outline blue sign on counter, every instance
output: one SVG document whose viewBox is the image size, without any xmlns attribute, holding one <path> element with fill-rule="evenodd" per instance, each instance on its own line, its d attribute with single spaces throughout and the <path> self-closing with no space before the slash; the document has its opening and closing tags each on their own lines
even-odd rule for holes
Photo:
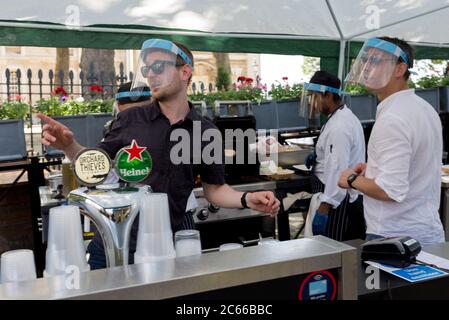
<svg viewBox="0 0 449 320">
<path fill-rule="evenodd" d="M 413 265 L 406 268 L 393 270 L 391 273 L 405 280 L 412 282 L 426 280 L 439 277 L 448 274 L 444 272 L 429 266 L 421 265 Z"/>
</svg>

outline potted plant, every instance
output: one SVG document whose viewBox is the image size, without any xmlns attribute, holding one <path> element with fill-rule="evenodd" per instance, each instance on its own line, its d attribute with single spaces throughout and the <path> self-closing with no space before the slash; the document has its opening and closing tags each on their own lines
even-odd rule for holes
<svg viewBox="0 0 449 320">
<path fill-rule="evenodd" d="M 440 88 L 442 85 L 442 80 L 440 76 L 427 76 L 419 79 L 416 84 L 419 88 L 415 89 L 416 94 L 425 100 L 434 107 L 434 108 L 438 113 L 440 110 Z"/>
<path fill-rule="evenodd" d="M 284 76 L 282 79 L 284 83 L 282 85 L 279 81 L 276 85 L 273 85 L 269 93 L 272 99 L 276 104 L 276 111 L 278 119 L 278 129 L 297 128 L 304 128 L 308 126 L 308 119 L 300 114 L 299 109 L 302 92 L 303 84 L 294 84 L 291 86 L 287 84 L 288 78 Z"/>
<path fill-rule="evenodd" d="M 264 87 L 257 81 L 257 85 L 253 85 L 253 79 L 242 76 L 238 78 L 237 83 L 232 84 L 232 89 L 228 90 L 221 90 L 207 93 L 197 93 L 189 95 L 189 100 L 197 102 L 198 107 L 201 101 L 205 102 L 207 106 L 206 111 L 200 110 L 200 113 L 207 116 L 212 119 L 216 115 L 227 116 L 228 112 L 237 115 L 242 115 L 246 114 L 246 110 L 247 104 L 240 104 L 229 107 L 221 104 L 219 108 L 215 108 L 216 101 L 251 101 L 254 110 L 254 104 L 259 104 L 263 101 L 264 93 Z"/>
<path fill-rule="evenodd" d="M 0 150 L 0 161 L 15 160 L 26 158 L 27 154 L 24 127 L 24 119 L 28 116 L 29 106 L 27 103 L 21 101 L 20 97 L 16 97 L 16 101 L 10 101 L 0 102 L 0 144 L 2 147 Z"/>
</svg>

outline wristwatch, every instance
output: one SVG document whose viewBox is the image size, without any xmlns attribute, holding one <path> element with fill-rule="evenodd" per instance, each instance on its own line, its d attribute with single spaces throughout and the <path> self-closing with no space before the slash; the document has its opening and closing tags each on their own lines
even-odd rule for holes
<svg viewBox="0 0 449 320">
<path fill-rule="evenodd" d="M 352 184 L 357 178 L 359 175 L 356 173 L 351 174 L 347 179 L 347 182 L 349 186 L 353 189 L 356 189 Z"/>
<path fill-rule="evenodd" d="M 249 192 L 244 192 L 241 198 L 241 203 L 243 208 L 248 209 L 249 209 L 249 208 L 246 201 L 246 196 L 248 193 Z"/>
</svg>

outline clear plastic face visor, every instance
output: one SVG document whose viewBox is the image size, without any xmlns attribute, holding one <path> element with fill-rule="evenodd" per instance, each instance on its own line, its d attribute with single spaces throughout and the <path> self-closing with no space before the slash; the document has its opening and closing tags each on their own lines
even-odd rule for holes
<svg viewBox="0 0 449 320">
<path fill-rule="evenodd" d="M 344 94 L 340 89 L 323 85 L 312 83 L 304 83 L 300 105 L 300 116 L 305 118 L 312 119 L 316 118 L 323 112 L 325 100 L 325 93 L 328 92 L 335 93 L 340 95 Z"/>
<path fill-rule="evenodd" d="M 131 91 L 138 91 L 145 87 L 149 88 L 151 92 L 155 93 L 160 89 L 171 84 L 176 78 L 178 70 L 177 68 L 186 64 L 192 66 L 192 61 L 183 50 L 182 50 L 171 41 L 160 39 L 149 39 L 144 42 L 142 46 L 138 64 L 132 86 Z M 177 59 L 178 55 L 181 59 L 182 63 Z"/>
<path fill-rule="evenodd" d="M 408 60 L 407 55 L 403 52 L 401 48 L 390 42 L 375 38 L 371 38 L 365 42 L 345 80 L 345 86 L 351 84 L 359 84 L 365 86 L 368 90 L 371 89 L 377 90 L 385 87 L 389 83 L 397 65 L 401 59 L 404 63 L 408 64 Z"/>
</svg>

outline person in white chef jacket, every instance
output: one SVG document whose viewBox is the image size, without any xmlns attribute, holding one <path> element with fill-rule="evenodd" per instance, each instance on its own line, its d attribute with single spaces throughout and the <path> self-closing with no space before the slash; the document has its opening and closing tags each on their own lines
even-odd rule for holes
<svg viewBox="0 0 449 320">
<path fill-rule="evenodd" d="M 339 241 L 363 238 L 365 237 L 365 226 L 362 201 L 358 191 L 352 190 L 346 190 L 337 186 L 341 171 L 350 166 L 354 166 L 358 163 L 365 161 L 365 142 L 363 130 L 360 121 L 346 105 L 342 103 L 340 86 L 342 82 L 337 77 L 325 71 L 317 71 L 308 83 L 304 84 L 303 96 L 301 106 L 302 110 L 307 110 L 309 118 L 314 118 L 319 114 L 327 118 L 316 141 L 314 155 L 307 165 L 313 165 L 312 174 L 312 193 L 319 193 L 319 205 L 312 219 L 312 230 L 314 235 L 321 234 Z"/>
<path fill-rule="evenodd" d="M 370 91 L 376 94 L 381 103 L 377 106 L 376 120 L 368 144 L 368 157 L 367 164 L 363 163 L 344 171 L 339 180 L 339 187 L 358 190 L 364 194 L 364 212 L 367 225 L 367 241 L 382 237 L 409 236 L 417 240 L 423 245 L 437 244 L 444 241 L 444 234 L 438 211 L 440 199 L 442 149 L 442 126 L 438 115 L 431 105 L 416 95 L 414 90 L 408 88 L 408 81 L 413 63 L 413 50 L 405 41 L 384 37 L 370 39 L 366 41 L 349 74 L 346 81 L 363 85 Z"/>
</svg>

